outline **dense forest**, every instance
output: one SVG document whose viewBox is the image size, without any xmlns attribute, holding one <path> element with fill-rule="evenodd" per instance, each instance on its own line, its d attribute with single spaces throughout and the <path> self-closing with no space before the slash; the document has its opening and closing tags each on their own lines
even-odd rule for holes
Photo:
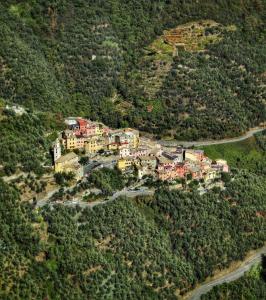
<svg viewBox="0 0 266 300">
<path fill-rule="evenodd" d="M 0 176 L 0 219 L 0 299 L 174 299 L 179 298 L 215 272 L 229 266 L 232 261 L 243 259 L 248 251 L 262 246 L 266 240 L 266 187 L 265 131 L 242 143 L 212 146 L 203 150 L 212 158 L 226 158 L 232 168 L 232 180 L 225 180 L 226 190 L 214 189 L 201 196 L 193 187 L 188 191 L 168 190 L 167 185 L 154 183 L 155 196 L 132 199 L 123 198 L 90 208 L 70 207 L 62 205 L 46 206 L 38 209 L 32 204 L 21 201 L 17 185 L 3 181 L 18 170 L 26 173 L 26 180 L 33 189 L 42 191 L 44 187 L 35 188 L 36 183 L 51 166 L 50 146 L 62 128 L 64 116 L 79 115 L 102 121 L 112 127 L 132 126 L 160 137 L 172 137 L 183 139 L 214 138 L 237 135 L 249 128 L 265 121 L 265 25 L 266 7 L 264 0 L 198 0 L 106 0 L 87 1 L 83 0 L 8 0 L 0 2 Z M 164 31 L 193 21 L 210 20 L 217 22 L 214 27 L 204 28 L 199 41 L 216 37 L 212 42 L 204 43 L 199 42 L 197 51 L 183 50 L 178 52 L 163 42 Z M 105 197 L 134 181 L 134 176 L 126 178 L 117 170 L 104 169 L 93 172 L 87 183 L 81 182 L 67 195 L 69 199 L 78 192 L 92 186 L 101 189 Z M 223 297 L 226 289 L 234 296 L 241 288 L 243 297 L 250 294 L 253 298 L 265 292 L 260 271 L 254 271 L 251 275 L 247 274 L 243 280 L 214 290 L 210 294 L 211 299 Z M 55 174 L 55 180 L 62 187 L 53 197 L 62 198 L 72 174 Z M 26 108 L 27 112 L 20 116 L 4 107 L 14 102 Z"/>
<path fill-rule="evenodd" d="M 100 120 L 114 127 L 131 125 L 160 136 L 170 135 L 174 137 L 191 139 L 237 135 L 249 127 L 254 126 L 265 120 L 265 105 L 263 101 L 265 72 L 265 1 L 259 0 L 240 1 L 210 0 L 191 1 L 168 0 L 110 0 L 106 1 L 32 0 L 20 1 L 9 0 L 0 2 L 0 95 L 5 101 L 20 103 L 31 109 L 59 112 L 68 115 L 81 115 Z M 223 38 L 216 43 L 207 45 L 204 51 L 183 51 L 176 57 L 168 55 L 165 63 L 165 54 L 155 55 L 147 50 L 156 39 L 163 34 L 163 30 L 194 20 L 211 19 L 221 24 L 215 30 L 228 26 L 236 26 L 234 31 L 222 32 Z M 149 93 L 147 86 L 156 86 L 158 81 L 162 84 L 155 93 Z M 157 63 L 164 69 L 164 74 L 156 73 Z M 206 29 L 204 35 L 212 34 L 213 29 Z"/>
<path fill-rule="evenodd" d="M 242 277 L 239 279 L 231 283 L 226 283 L 221 285 L 214 288 L 208 293 L 200 298 L 203 300 L 228 300 L 235 299 L 233 300 L 252 299 L 261 300 L 265 299 L 266 291 L 266 265 L 265 256 L 263 256 L 261 264 L 255 266 Z"/>
<path fill-rule="evenodd" d="M 35 114 L 31 113 L 27 113 L 20 116 L 15 115 L 12 111 L 0 110 L 0 164 L 3 168 L 0 168 L 1 175 L 12 175 L 19 167 L 21 171 L 28 172 L 34 172 L 40 176 L 45 172 L 44 166 L 51 166 L 52 162 L 52 157 L 50 153 L 50 146 L 57 136 L 57 131 L 63 128 L 63 124 L 62 117 L 47 113 L 41 113 Z"/>
<path fill-rule="evenodd" d="M 31 206 L 20 204 L 17 191 L 0 181 L 0 233 L 1 240 L 0 264 L 1 268 L 0 281 L 0 299 L 60 299 L 64 298 L 73 299 L 174 299 L 193 287 L 215 271 L 228 266 L 232 261 L 243 258 L 248 250 L 262 246 L 265 240 L 266 224 L 263 214 L 265 210 L 265 179 L 242 171 L 235 175 L 235 179 L 227 184 L 227 190 L 222 192 L 214 191 L 201 196 L 194 192 L 187 193 L 160 188 L 153 197 L 146 197 L 133 200 L 121 199 L 89 209 L 71 208 L 58 205 L 51 209 L 47 207 L 40 210 L 33 210 Z"/>
</svg>

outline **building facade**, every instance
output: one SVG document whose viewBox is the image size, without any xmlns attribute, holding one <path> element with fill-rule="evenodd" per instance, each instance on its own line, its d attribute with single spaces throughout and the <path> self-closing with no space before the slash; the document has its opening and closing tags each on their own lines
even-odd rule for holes
<svg viewBox="0 0 266 300">
<path fill-rule="evenodd" d="M 83 168 L 79 163 L 79 158 L 75 153 L 71 152 L 67 154 L 62 156 L 58 159 L 55 162 L 54 168 L 56 173 L 63 173 L 63 172 L 67 173 L 72 172 L 75 176 L 76 179 L 79 180 L 83 177 Z"/>
</svg>

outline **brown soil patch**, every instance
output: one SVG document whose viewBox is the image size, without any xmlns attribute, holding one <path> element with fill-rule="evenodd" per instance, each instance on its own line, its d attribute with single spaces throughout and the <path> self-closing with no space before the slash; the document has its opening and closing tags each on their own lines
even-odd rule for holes
<svg viewBox="0 0 266 300">
<path fill-rule="evenodd" d="M 113 240 L 115 236 L 114 235 L 110 235 L 106 237 L 103 240 L 99 241 L 96 242 L 96 247 L 97 247 L 102 250 L 106 250 L 110 248 L 109 245 L 109 243 Z"/>
<path fill-rule="evenodd" d="M 38 255 L 35 256 L 35 260 L 38 262 L 42 262 L 46 259 L 46 255 L 45 252 L 39 252 Z"/>
<path fill-rule="evenodd" d="M 174 47 L 187 51 L 200 51 L 204 50 L 207 44 L 217 42 L 222 39 L 222 30 L 225 29 L 228 31 L 233 31 L 237 29 L 233 26 L 224 27 L 218 23 L 214 21 L 210 20 L 202 20 L 200 21 L 192 22 L 177 26 L 178 27 L 168 30 L 164 31 L 164 35 L 163 38 L 166 43 Z"/>
<path fill-rule="evenodd" d="M 100 265 L 90 268 L 83 272 L 83 275 L 88 276 L 93 273 L 94 273 L 99 270 L 102 270 L 102 266 Z"/>
</svg>

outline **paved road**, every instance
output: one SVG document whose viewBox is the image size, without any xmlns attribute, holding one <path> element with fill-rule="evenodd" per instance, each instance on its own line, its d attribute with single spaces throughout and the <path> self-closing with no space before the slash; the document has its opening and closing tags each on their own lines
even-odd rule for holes
<svg viewBox="0 0 266 300">
<path fill-rule="evenodd" d="M 92 208 L 96 206 L 105 204 L 113 201 L 120 197 L 135 198 L 133 197 L 142 196 L 150 196 L 154 194 L 154 190 L 147 189 L 141 188 L 143 189 L 135 190 L 130 190 L 124 189 L 120 191 L 117 192 L 111 196 L 106 199 L 108 200 L 102 201 L 96 201 L 91 203 L 87 202 L 85 202 L 79 199 L 75 199 L 72 201 L 67 202 L 63 203 L 63 205 L 70 206 L 74 206 L 78 205 L 82 208 L 84 208 L 88 207 Z"/>
<path fill-rule="evenodd" d="M 194 141 L 189 142 L 185 141 L 168 141 L 162 140 L 158 141 L 159 144 L 165 147 L 175 147 L 181 145 L 185 147 L 198 146 L 204 146 L 213 145 L 224 144 L 229 143 L 242 141 L 251 137 L 255 134 L 262 131 L 266 129 L 265 127 L 257 127 L 250 130 L 246 133 L 243 135 L 238 137 L 225 139 L 218 140 L 214 140 Z"/>
<path fill-rule="evenodd" d="M 54 193 L 58 192 L 60 188 L 58 187 L 48 192 L 42 199 L 38 200 L 37 201 L 36 208 L 40 208 L 44 206 L 48 203 L 50 198 L 51 198 Z"/>
<path fill-rule="evenodd" d="M 60 188 L 61 187 L 57 187 L 47 193 L 42 199 L 37 199 L 37 201 L 36 208 L 40 208 L 44 206 L 51 201 L 50 200 L 50 199 L 54 193 L 59 192 Z M 74 187 L 74 185 L 73 185 L 69 187 L 64 189 L 64 192 L 71 191 Z M 33 200 L 32 198 L 31 200 Z"/>
<path fill-rule="evenodd" d="M 113 201 L 118 198 L 121 197 L 133 198 L 139 196 L 150 196 L 154 194 L 154 190 L 149 189 L 144 187 L 141 187 L 137 190 L 133 190 L 129 188 L 128 189 L 124 189 L 115 193 L 111 196 L 108 197 L 107 200 L 103 201 L 95 201 L 91 203 L 82 201 L 82 199 L 77 198 L 73 198 L 73 200 L 71 201 L 67 201 L 60 204 L 64 205 L 69 206 L 74 206 L 78 205 L 83 208 L 89 207 L 93 207 L 99 205 L 105 204 L 109 202 Z M 36 208 L 40 208 L 48 204 L 52 206 L 53 205 L 57 203 L 55 202 L 51 202 L 50 199 L 54 192 L 58 192 L 59 188 L 57 189 L 52 191 L 48 193 L 45 197 L 38 201 L 37 200 Z M 73 187 L 69 188 L 70 189 Z"/>
<path fill-rule="evenodd" d="M 258 249 L 254 254 L 250 256 L 245 260 L 244 260 L 238 268 L 227 274 L 219 278 L 213 280 L 207 283 L 201 285 L 190 293 L 188 297 L 185 297 L 185 299 L 190 300 L 196 300 L 200 299 L 201 295 L 205 294 L 210 291 L 213 287 L 221 284 L 230 282 L 235 280 L 239 278 L 255 264 L 260 262 L 261 260 L 261 256 L 262 254 L 266 254 L 266 245 L 265 247 Z"/>
</svg>

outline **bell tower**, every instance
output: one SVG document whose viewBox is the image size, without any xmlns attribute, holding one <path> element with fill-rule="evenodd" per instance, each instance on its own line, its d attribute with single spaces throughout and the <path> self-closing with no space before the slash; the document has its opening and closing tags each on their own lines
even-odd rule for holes
<svg viewBox="0 0 266 300">
<path fill-rule="evenodd" d="M 54 162 L 56 162 L 61 156 L 61 145 L 59 140 L 58 138 L 55 142 L 53 149 L 53 154 Z"/>
</svg>

